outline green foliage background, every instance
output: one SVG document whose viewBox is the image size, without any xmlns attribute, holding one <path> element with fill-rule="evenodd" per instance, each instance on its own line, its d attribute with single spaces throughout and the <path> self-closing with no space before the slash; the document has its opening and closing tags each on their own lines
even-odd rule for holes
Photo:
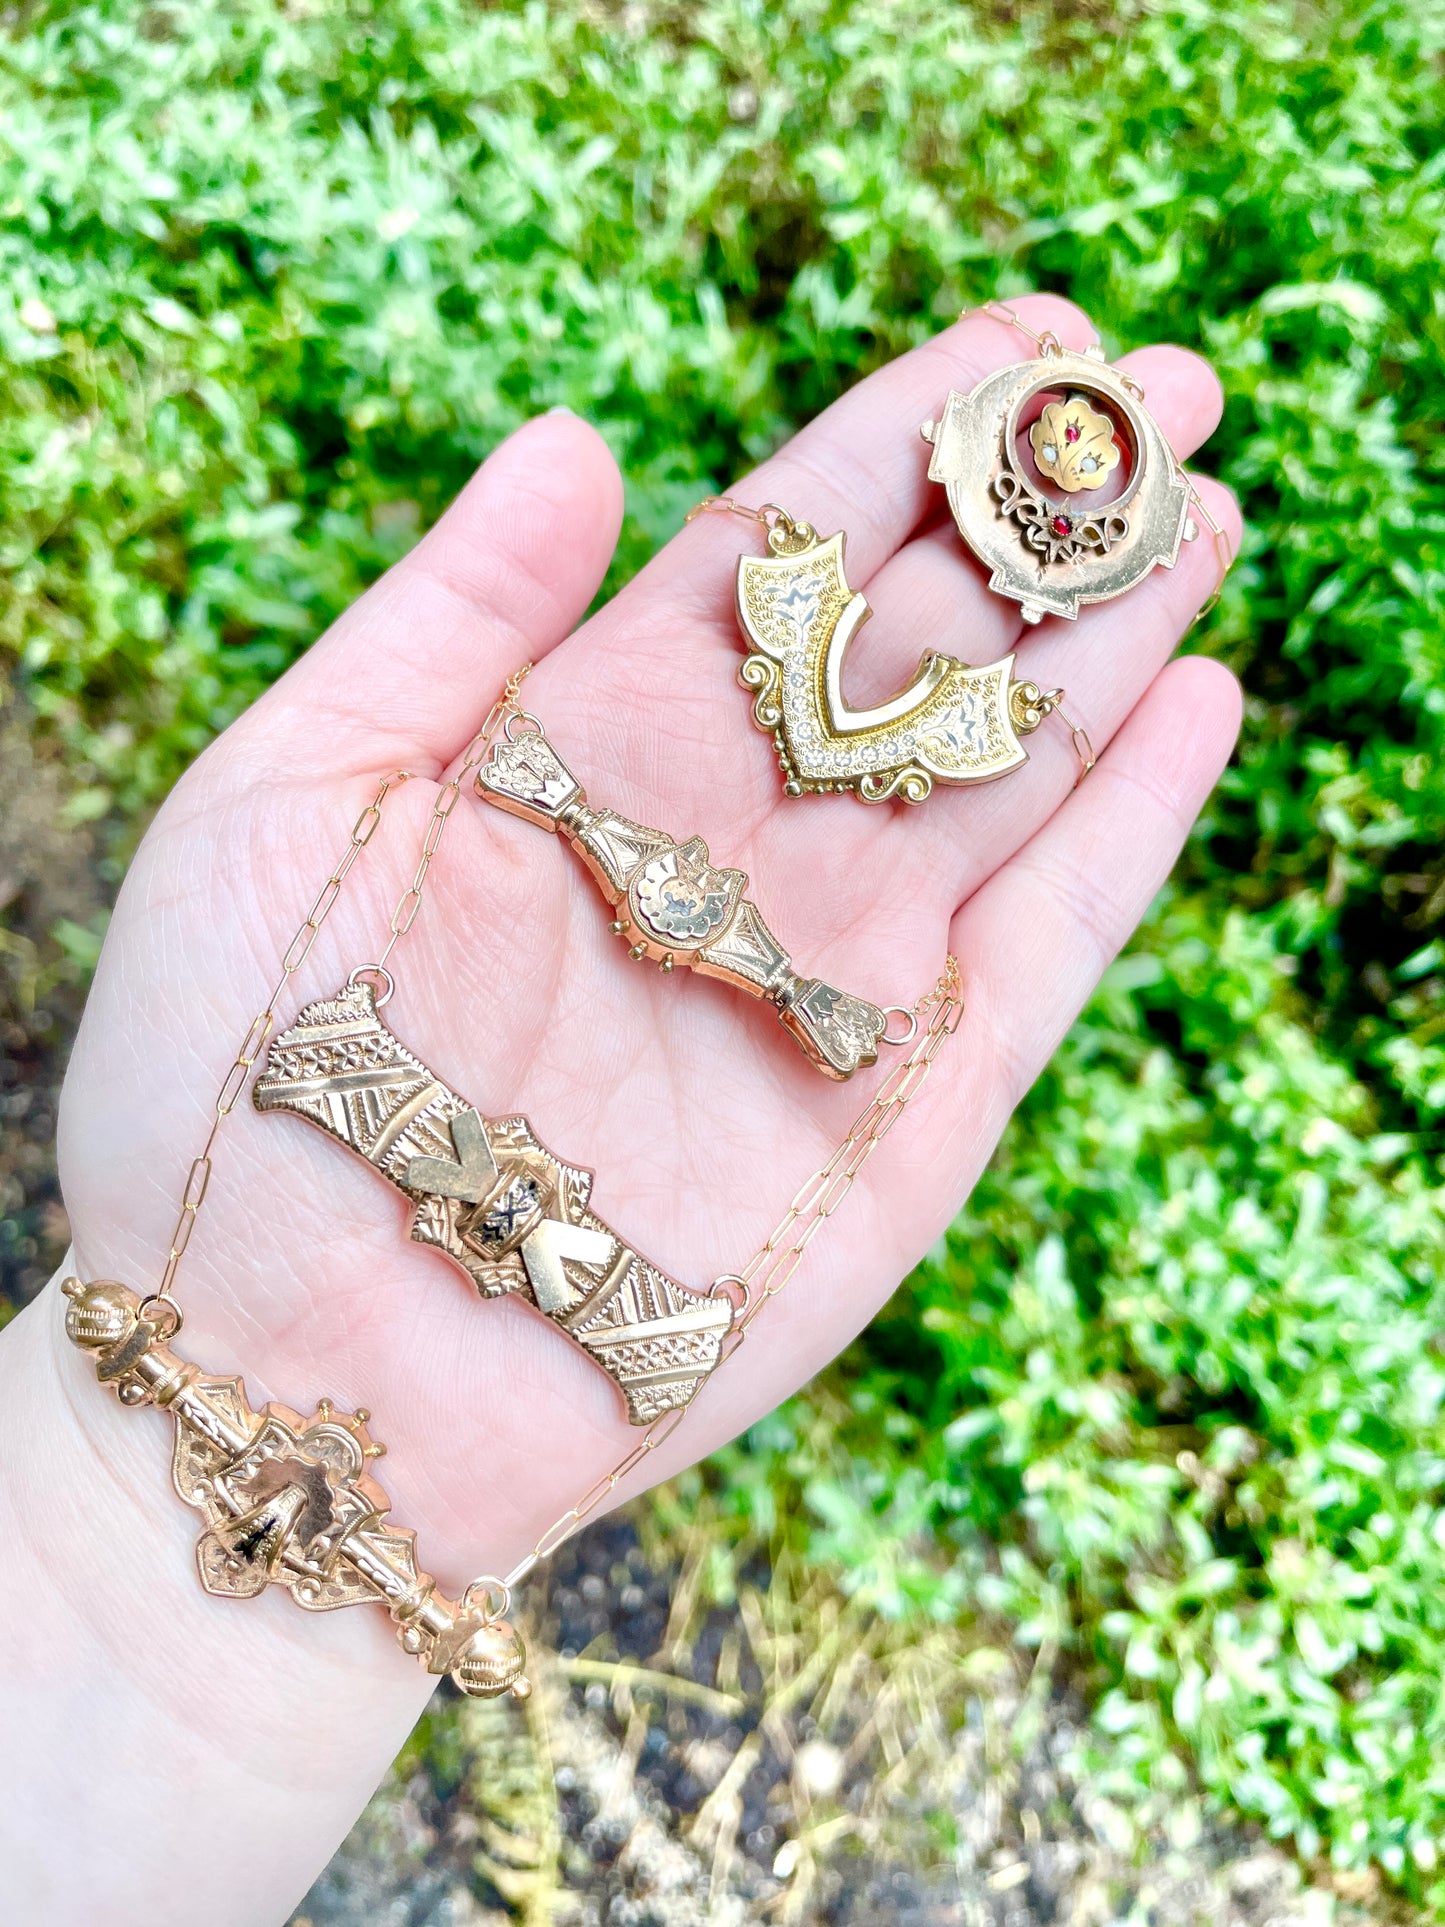
<svg viewBox="0 0 1445 1927">
<path fill-rule="evenodd" d="M 1445 1099 L 1445 499 L 1442 0 L 1001 5 L 856 0 L 483 9 L 455 0 L 203 0 L 188 8 L 113 0 L 12 10 L 0 36 L 0 635 L 10 680 L 82 770 L 71 815 L 136 823 L 188 760 L 434 515 L 481 455 L 524 416 L 565 401 L 607 433 L 630 479 L 619 579 L 678 524 L 683 506 L 771 447 L 851 381 L 995 290 L 1055 286 L 1087 305 L 1115 348 L 1173 337 L 1212 356 L 1229 400 L 1209 461 L 1243 497 L 1249 546 L 1203 642 L 1242 672 L 1250 699 L 1244 748 L 1166 897 L 1024 1109 L 964 1220 L 834 1377 L 827 1418 L 800 1400 L 723 1458 L 720 1475 L 738 1530 L 803 1540 L 890 1612 L 1000 1614 L 1021 1640 L 1072 1653 L 1093 1686 L 1097 1784 L 1121 1814 L 1194 1813 L 1191 1785 L 1350 1869 L 1375 1864 L 1445 1909 L 1435 1858 L 1445 1818 L 1445 1485 L 1441 1154 Z"/>
</svg>

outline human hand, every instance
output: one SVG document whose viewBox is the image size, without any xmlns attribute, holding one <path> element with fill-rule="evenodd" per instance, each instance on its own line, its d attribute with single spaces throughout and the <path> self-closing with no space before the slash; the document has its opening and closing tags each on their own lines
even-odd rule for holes
<svg viewBox="0 0 1445 1927">
<path fill-rule="evenodd" d="M 65 1089 L 60 1163 L 80 1271 L 152 1289 L 217 1082 L 380 772 L 411 768 L 293 988 L 298 1003 L 329 995 L 379 950 L 443 776 L 513 668 L 533 659 L 525 700 L 595 799 L 675 833 L 705 835 L 715 860 L 747 869 L 753 897 L 801 967 L 880 1003 L 912 1003 L 956 951 L 968 1004 L 955 1042 L 790 1285 L 648 1469 L 659 1477 L 735 1433 L 810 1376 L 860 1328 L 960 1207 L 1008 1118 L 1162 883 L 1235 738 L 1239 694 L 1219 665 L 1168 658 L 1216 579 L 1214 548 L 1199 541 L 1122 600 L 1022 635 L 1014 606 L 987 592 L 927 475 L 917 424 L 1026 345 L 1000 320 L 977 316 L 859 384 L 734 492 L 848 537 L 849 578 L 875 611 L 855 654 L 853 700 L 879 700 L 933 647 L 977 664 L 1018 648 L 1020 675 L 1065 688 L 1102 759 L 1081 790 L 1066 731 L 1035 733 L 1028 768 L 981 791 L 938 792 L 921 808 L 786 797 L 740 691 L 732 580 L 739 548 L 760 549 L 747 525 L 707 517 L 681 532 L 631 584 L 573 634 L 611 557 L 621 511 L 620 478 L 600 436 L 569 415 L 539 418 L 497 451 L 434 530 L 197 762 L 157 817 L 122 889 Z M 848 1127 L 882 1068 L 838 1088 L 809 1068 L 762 1008 L 717 984 L 630 967 L 577 860 L 531 828 L 465 797 L 452 816 L 418 923 L 393 956 L 398 987 L 387 1023 L 488 1117 L 523 1111 L 553 1152 L 596 1171 L 595 1208 L 627 1241 L 693 1287 L 739 1268 Z M 402 1202 L 313 1130 L 239 1105 L 219 1143 L 209 1197 L 179 1277 L 187 1354 L 300 1408 L 321 1396 L 373 1409 L 396 1519 L 418 1529 L 422 1559 L 447 1582 L 505 1568 L 632 1442 L 615 1389 L 561 1334 L 516 1300 L 480 1304 L 455 1269 L 406 1238 Z M 305 1669 L 298 1645 L 325 1641 L 384 1710 L 351 1778 L 363 1796 L 427 1686 L 383 1646 L 385 1621 L 362 1632 L 301 1621 L 286 1637 L 287 1665 Z M 1154 347 L 1124 361 L 1181 458 L 1214 427 L 1220 394 L 1206 366 L 1184 351 Z M 155 1437 L 85 1389 L 55 1421 L 83 1431 L 183 1544 L 194 1523 L 160 1488 Z M 242 1609 L 196 1600 L 210 1680 L 243 1663 Z M 1092 331 L 1069 304 L 1038 296 L 1016 305 L 1028 321 L 1082 347 Z M 321 1692 L 326 1746 L 356 1758 L 355 1711 Z M 43 1300 L 61 1380 L 82 1375 Z M 284 1749 L 294 1704 L 266 1716 L 271 1754 Z M 1236 512 L 1223 490 L 1199 485 L 1232 538 Z"/>
</svg>

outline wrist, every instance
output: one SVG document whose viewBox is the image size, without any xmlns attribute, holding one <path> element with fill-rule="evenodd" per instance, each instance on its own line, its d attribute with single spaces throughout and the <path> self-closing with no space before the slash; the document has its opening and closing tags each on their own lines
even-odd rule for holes
<svg viewBox="0 0 1445 1927">
<path fill-rule="evenodd" d="M 0 1890 L 26 1921 L 187 1919 L 218 1839 L 239 1829 L 269 1842 L 240 1890 L 213 1917 L 256 1923 L 283 1918 L 349 1827 L 420 1712 L 434 1682 L 404 1662 L 373 1613 L 301 1615 L 283 1598 L 209 1598 L 195 1576 L 196 1515 L 179 1500 L 170 1482 L 171 1424 L 161 1412 L 127 1412 L 97 1385 L 91 1363 L 66 1342 L 59 1284 L 55 1281 L 0 1337 L 0 1532 L 7 1547 L 2 1727 L 27 1738 L 0 1766 Z M 145 1837 L 145 1862 L 169 1867 L 160 1893 L 142 1872 L 131 1845 Z M 61 1810 L 72 1820 L 63 1837 L 88 1843 L 83 1856 L 62 1850 L 52 1817 Z"/>
</svg>

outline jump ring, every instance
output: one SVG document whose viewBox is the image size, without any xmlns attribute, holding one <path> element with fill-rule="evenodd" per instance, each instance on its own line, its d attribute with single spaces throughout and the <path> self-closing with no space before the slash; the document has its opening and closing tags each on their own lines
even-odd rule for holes
<svg viewBox="0 0 1445 1927">
<path fill-rule="evenodd" d="M 891 1036 L 885 1028 L 880 1041 L 891 1046 L 900 1047 L 910 1044 L 917 1035 L 919 1026 L 918 1016 L 914 1011 L 906 1007 L 895 1005 L 883 1007 L 884 1017 L 901 1016 L 906 1020 L 908 1027 L 902 1036 Z"/>
<path fill-rule="evenodd" d="M 376 1009 L 382 1008 L 393 999 L 395 988 L 394 978 L 385 965 L 378 963 L 359 966 L 350 973 L 347 980 L 348 988 L 355 988 L 361 980 L 372 977 L 383 978 L 385 987 L 383 993 L 374 1000 Z"/>
<path fill-rule="evenodd" d="M 137 1311 L 137 1319 L 146 1321 L 152 1308 L 164 1306 L 171 1315 L 172 1321 L 167 1329 L 160 1334 L 160 1342 L 167 1342 L 179 1332 L 184 1322 L 184 1313 L 177 1301 L 167 1292 L 150 1293 L 142 1299 Z"/>
<path fill-rule="evenodd" d="M 514 742 L 518 739 L 514 731 L 516 726 L 524 723 L 531 726 L 523 733 L 540 735 L 544 733 L 540 720 L 530 713 L 521 709 L 514 709 L 509 715 L 504 726 L 504 734 L 507 742 Z"/>
<path fill-rule="evenodd" d="M 739 1317 L 750 1308 L 753 1298 L 752 1287 L 737 1273 L 725 1273 L 715 1279 L 708 1293 L 709 1297 L 726 1297 L 733 1306 L 735 1317 Z"/>
<path fill-rule="evenodd" d="M 484 1621 L 490 1623 L 502 1618 L 510 1607 L 511 1595 L 510 1590 L 505 1581 L 494 1576 L 486 1575 L 473 1580 L 467 1587 L 462 1597 L 461 1603 L 464 1609 L 470 1609 L 479 1603 L 473 1596 L 480 1592 L 484 1595 L 480 1608 Z"/>
</svg>

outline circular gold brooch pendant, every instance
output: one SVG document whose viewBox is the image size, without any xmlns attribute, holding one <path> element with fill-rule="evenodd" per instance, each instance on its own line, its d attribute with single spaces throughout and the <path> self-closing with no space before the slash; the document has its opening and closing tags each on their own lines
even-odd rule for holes
<svg viewBox="0 0 1445 1927">
<path fill-rule="evenodd" d="M 1157 566 L 1173 566 L 1182 540 L 1193 540 L 1198 531 L 1189 513 L 1191 488 L 1165 436 L 1143 405 L 1138 385 L 1106 363 L 1100 350 L 1076 352 L 1049 345 L 1039 358 L 986 376 L 968 395 L 951 391 L 941 420 L 923 424 L 922 435 L 933 447 L 928 476 L 946 487 L 951 512 L 966 543 L 990 570 L 989 587 L 1019 602 L 1026 623 L 1053 614 L 1073 619 L 1082 605 L 1123 595 Z"/>
</svg>

